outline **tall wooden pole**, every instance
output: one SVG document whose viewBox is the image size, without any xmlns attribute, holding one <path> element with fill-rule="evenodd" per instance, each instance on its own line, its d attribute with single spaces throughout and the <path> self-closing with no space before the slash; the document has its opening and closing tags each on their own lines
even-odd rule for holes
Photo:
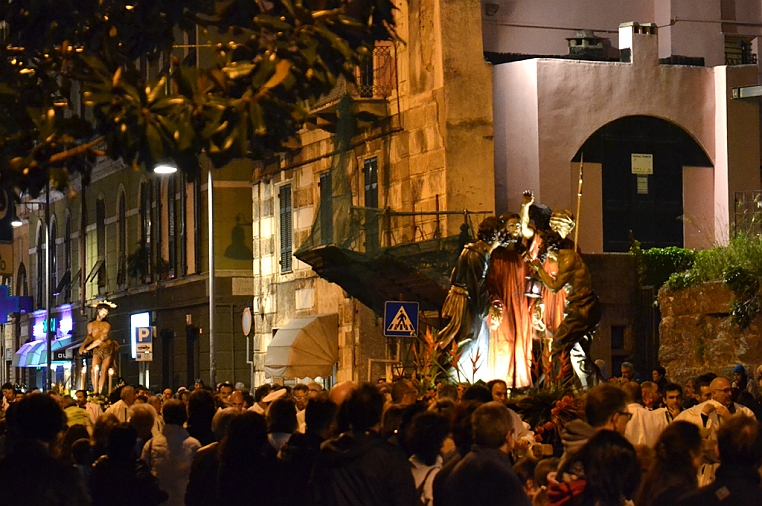
<svg viewBox="0 0 762 506">
<path fill-rule="evenodd" d="M 584 153 L 581 153 L 581 158 L 579 168 L 578 197 L 575 220 L 574 239 L 575 249 L 578 248 L 578 240 L 580 221 L 581 199 L 582 195 L 583 179 L 583 167 Z"/>
</svg>

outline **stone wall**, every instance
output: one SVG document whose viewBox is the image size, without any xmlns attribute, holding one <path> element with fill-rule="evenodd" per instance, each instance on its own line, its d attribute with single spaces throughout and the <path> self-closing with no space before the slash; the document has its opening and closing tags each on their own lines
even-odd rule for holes
<svg viewBox="0 0 762 506">
<path fill-rule="evenodd" d="M 687 378 L 711 371 L 719 375 L 730 377 L 732 368 L 738 363 L 745 364 L 748 374 L 762 362 L 762 318 L 758 317 L 748 329 L 742 331 L 738 326 L 732 323 L 729 315 L 733 296 L 731 291 L 723 282 L 713 282 L 678 291 L 661 288 L 658 298 L 662 316 L 660 326 L 660 363 L 667 369 L 667 377 L 672 381 L 684 382 Z"/>
</svg>

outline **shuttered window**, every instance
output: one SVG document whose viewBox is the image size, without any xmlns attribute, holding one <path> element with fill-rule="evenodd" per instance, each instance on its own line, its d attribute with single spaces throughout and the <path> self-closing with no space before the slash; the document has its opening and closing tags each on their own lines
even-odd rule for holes
<svg viewBox="0 0 762 506">
<path fill-rule="evenodd" d="M 291 272 L 292 268 L 292 206 L 291 185 L 280 186 L 279 193 L 280 221 L 280 244 L 281 256 L 280 260 L 281 272 Z"/>
<path fill-rule="evenodd" d="M 321 244 L 325 245 L 333 243 L 333 215 L 332 180 L 331 173 L 329 172 L 320 175 L 320 230 Z"/>
</svg>

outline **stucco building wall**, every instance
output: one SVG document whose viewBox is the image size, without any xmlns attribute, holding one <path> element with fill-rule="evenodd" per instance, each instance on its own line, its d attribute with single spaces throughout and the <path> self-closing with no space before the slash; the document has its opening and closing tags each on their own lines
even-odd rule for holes
<svg viewBox="0 0 762 506">
<path fill-rule="evenodd" d="M 632 33 L 632 28 L 625 27 L 620 38 L 632 51 L 632 63 L 537 59 L 499 65 L 494 68 L 494 91 L 496 107 L 496 198 L 498 211 L 518 209 L 522 191 L 526 188 L 534 188 L 537 200 L 553 208 L 576 209 L 578 164 L 570 162 L 586 140 L 601 127 L 619 118 L 635 115 L 651 116 L 663 119 L 681 127 L 700 145 L 714 164 L 714 189 L 712 223 L 714 240 L 721 241 L 727 238 L 733 192 L 759 187 L 759 108 L 758 103 L 734 101 L 730 99 L 731 87 L 756 84 L 756 66 L 706 68 L 658 64 L 658 36 Z M 580 230 L 580 245 L 585 252 L 602 252 L 602 227 L 596 218 L 601 213 L 597 206 L 602 197 L 596 183 L 598 176 L 594 167 L 589 173 L 586 166 L 583 215 L 584 225 Z M 697 212 L 696 220 L 706 221 L 710 215 L 701 203 L 706 196 L 684 193 L 685 208 Z M 699 246 L 692 243 L 697 233 L 689 228 L 685 232 L 686 246 Z"/>
</svg>

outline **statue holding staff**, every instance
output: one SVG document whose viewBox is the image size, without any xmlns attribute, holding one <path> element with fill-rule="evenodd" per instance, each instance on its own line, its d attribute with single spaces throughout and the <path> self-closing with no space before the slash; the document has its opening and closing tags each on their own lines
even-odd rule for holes
<svg viewBox="0 0 762 506">
<path fill-rule="evenodd" d="M 600 320 L 601 314 L 599 301 L 593 290 L 589 270 L 576 249 L 574 243 L 567 237 L 575 225 L 573 214 L 567 210 L 555 210 L 551 216 L 550 223 L 552 232 L 545 237 L 548 258 L 557 262 L 558 270 L 555 278 L 545 271 L 539 259 L 530 260 L 530 264 L 547 288 L 555 293 L 563 289 L 566 293 L 565 317 L 553 335 L 553 356 L 555 360 L 565 351 L 568 355 L 575 373 L 580 381 L 583 389 L 587 390 L 596 383 L 597 369 L 589 354 L 592 340 L 592 333 Z"/>
</svg>

